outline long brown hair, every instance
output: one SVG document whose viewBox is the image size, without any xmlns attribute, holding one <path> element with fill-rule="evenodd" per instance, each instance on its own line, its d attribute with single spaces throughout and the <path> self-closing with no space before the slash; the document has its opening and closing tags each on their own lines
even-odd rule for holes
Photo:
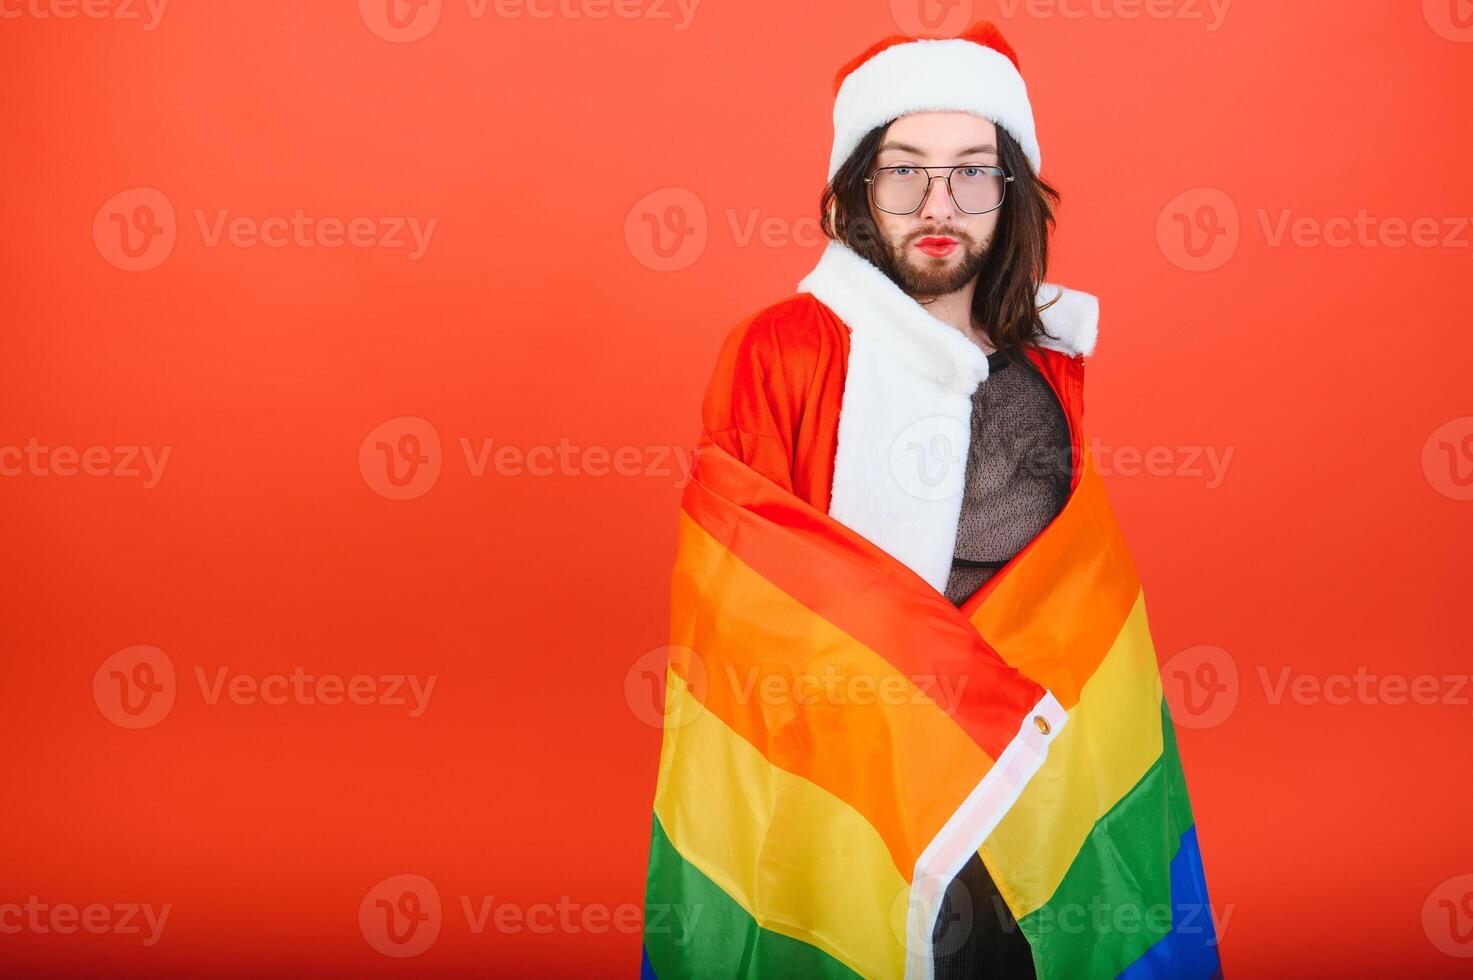
<svg viewBox="0 0 1473 980">
<path fill-rule="evenodd" d="M 1015 178 L 1005 195 L 987 258 L 979 274 L 972 305 L 973 316 L 986 327 L 992 344 L 1012 356 L 1050 336 L 1046 331 L 1036 304 L 1038 285 L 1047 279 L 1048 237 L 1055 224 L 1054 210 L 1061 194 L 1036 174 L 1018 143 L 1000 125 L 997 130 L 1001 166 Z M 889 123 L 875 127 L 864 137 L 824 189 L 820 203 L 820 224 L 825 235 L 848 246 L 898 282 L 891 255 L 871 214 L 865 178 L 872 173 L 877 153 Z"/>
</svg>

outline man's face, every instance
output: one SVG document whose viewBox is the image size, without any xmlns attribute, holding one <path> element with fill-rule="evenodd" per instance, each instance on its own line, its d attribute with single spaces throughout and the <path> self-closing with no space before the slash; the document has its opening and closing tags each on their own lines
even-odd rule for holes
<svg viewBox="0 0 1473 980">
<path fill-rule="evenodd" d="M 977 275 L 983 265 L 1001 209 L 975 215 L 961 210 L 948 192 L 941 170 L 935 170 L 923 204 L 911 214 L 893 214 L 877 208 L 871 198 L 870 211 L 891 254 L 903 291 L 917 299 L 954 293 Z M 889 125 L 871 169 L 902 166 L 939 168 L 962 164 L 1000 166 L 996 127 L 991 121 L 963 112 L 923 112 L 902 116 Z"/>
</svg>

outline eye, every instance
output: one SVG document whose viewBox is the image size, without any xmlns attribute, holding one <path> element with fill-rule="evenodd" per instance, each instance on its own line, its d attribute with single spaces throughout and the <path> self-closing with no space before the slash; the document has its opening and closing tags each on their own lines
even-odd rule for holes
<svg viewBox="0 0 1473 980">
<path fill-rule="evenodd" d="M 904 166 L 891 167 L 892 171 L 896 176 L 910 176 L 915 172 L 913 168 Z"/>
<path fill-rule="evenodd" d="M 977 166 L 961 168 L 961 172 L 964 177 L 971 178 L 981 177 L 985 172 L 984 168 Z"/>
</svg>

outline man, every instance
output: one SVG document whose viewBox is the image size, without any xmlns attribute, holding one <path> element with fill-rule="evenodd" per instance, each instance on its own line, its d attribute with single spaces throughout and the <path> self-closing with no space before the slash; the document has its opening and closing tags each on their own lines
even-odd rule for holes
<svg viewBox="0 0 1473 980">
<path fill-rule="evenodd" d="M 705 395 L 699 464 L 685 500 L 672 599 L 672 660 L 647 904 L 718 910 L 689 948 L 663 940 L 647 916 L 645 972 L 659 976 L 881 975 L 980 977 L 1097 976 L 1213 976 L 1216 940 L 1181 940 L 1169 919 L 1147 934 L 1103 938 L 1096 952 L 1050 928 L 1048 912 L 1103 895 L 1140 910 L 1160 898 L 1206 900 L 1184 784 L 1146 785 L 1148 766 L 1178 772 L 1134 570 L 1115 534 L 1081 435 L 1083 358 L 1094 350 L 1098 309 L 1095 297 L 1044 282 L 1055 191 L 1037 176 L 1042 160 L 1016 55 L 989 22 L 952 39 L 887 38 L 844 66 L 836 79 L 835 140 L 821 209 L 830 243 L 796 294 L 758 313 L 728 334 Z M 1104 867 L 1097 854 L 1142 838 L 1170 843 L 1147 851 L 1138 868 Z M 857 695 L 894 680 L 907 692 L 880 706 Z M 845 681 L 814 701 L 819 666 Z M 1095 628 L 1081 600 L 1098 597 L 1102 622 Z M 1105 811 L 1129 805 L 1131 818 L 1100 823 Z"/>
</svg>

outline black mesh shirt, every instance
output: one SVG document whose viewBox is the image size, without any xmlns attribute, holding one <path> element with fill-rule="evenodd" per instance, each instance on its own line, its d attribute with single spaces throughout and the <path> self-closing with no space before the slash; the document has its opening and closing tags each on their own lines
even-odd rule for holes
<svg viewBox="0 0 1473 980">
<path fill-rule="evenodd" d="M 1051 386 L 1026 356 L 1011 357 L 1000 351 L 989 355 L 989 376 L 974 393 L 963 502 L 951 574 L 944 592 L 958 607 L 1034 538 L 1061 511 L 1070 491 L 1072 452 L 1067 420 Z M 971 980 L 975 978 L 1034 978 L 1030 946 L 978 855 L 974 854 L 946 890 L 933 938 L 936 980 Z"/>
<path fill-rule="evenodd" d="M 1063 507 L 1070 490 L 1071 448 L 1067 419 L 1049 383 L 1025 355 L 1011 361 L 1003 351 L 988 355 L 989 375 L 973 394 L 971 429 L 963 500 L 951 574 L 945 589 L 946 596 L 958 607 L 1036 536 Z"/>
</svg>

